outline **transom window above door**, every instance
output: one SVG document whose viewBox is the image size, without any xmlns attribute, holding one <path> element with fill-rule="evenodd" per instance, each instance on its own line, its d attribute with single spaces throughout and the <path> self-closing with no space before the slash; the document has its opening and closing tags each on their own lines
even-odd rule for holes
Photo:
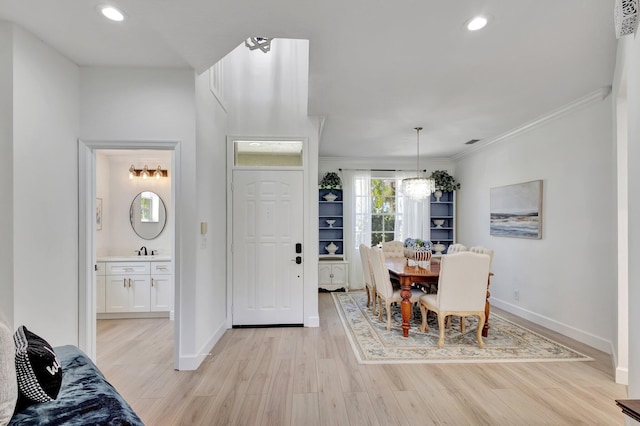
<svg viewBox="0 0 640 426">
<path fill-rule="evenodd" d="M 303 167 L 303 142 L 298 140 L 285 141 L 269 140 L 234 140 L 234 166 L 276 166 L 299 167 Z"/>
</svg>

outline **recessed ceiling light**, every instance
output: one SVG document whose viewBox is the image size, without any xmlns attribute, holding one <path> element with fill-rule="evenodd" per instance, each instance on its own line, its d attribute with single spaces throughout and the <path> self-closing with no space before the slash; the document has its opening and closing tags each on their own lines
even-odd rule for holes
<svg viewBox="0 0 640 426">
<path fill-rule="evenodd" d="M 477 16 L 470 20 L 467 25 L 467 29 L 470 31 L 475 31 L 481 29 L 486 26 L 486 25 L 488 21 L 486 17 L 481 16 Z"/>
<path fill-rule="evenodd" d="M 124 16 L 122 12 L 121 12 L 117 9 L 111 6 L 105 6 L 101 8 L 101 13 L 107 18 L 111 20 L 119 22 L 124 20 Z"/>
<path fill-rule="evenodd" d="M 260 146 L 262 145 L 258 142 L 250 142 L 249 145 L 252 146 Z"/>
</svg>

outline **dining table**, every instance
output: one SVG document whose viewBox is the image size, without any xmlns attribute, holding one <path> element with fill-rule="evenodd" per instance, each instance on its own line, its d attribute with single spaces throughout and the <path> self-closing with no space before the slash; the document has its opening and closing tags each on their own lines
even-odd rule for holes
<svg viewBox="0 0 640 426">
<path fill-rule="evenodd" d="M 432 257 L 427 267 L 415 266 L 410 266 L 407 259 L 403 258 L 389 258 L 385 260 L 391 278 L 400 282 L 402 300 L 401 305 L 403 337 L 409 337 L 411 311 L 412 307 L 411 298 L 411 289 L 414 283 L 423 284 L 437 284 L 440 272 L 440 258 L 436 257 Z M 492 273 L 488 275 L 485 308 L 485 314 L 486 320 L 482 332 L 483 337 L 487 337 L 490 326 L 489 322 L 490 306 L 489 298 L 490 296 L 489 286 Z"/>
</svg>

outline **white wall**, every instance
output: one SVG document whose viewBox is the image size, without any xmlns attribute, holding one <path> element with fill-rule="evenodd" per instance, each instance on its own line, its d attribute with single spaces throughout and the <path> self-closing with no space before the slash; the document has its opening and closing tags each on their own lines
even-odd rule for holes
<svg viewBox="0 0 640 426">
<path fill-rule="evenodd" d="M 14 311 L 13 303 L 14 297 L 13 288 L 14 284 L 13 263 L 13 117 L 13 26 L 0 20 L 0 197 L 3 201 L 3 207 L 0 211 L 0 321 L 5 321 L 12 330 Z"/>
<path fill-rule="evenodd" d="M 138 177 L 131 180 L 128 176 L 128 170 L 132 163 L 140 170 L 146 163 L 150 168 L 156 168 L 159 164 L 172 176 L 171 163 L 171 154 L 160 151 L 131 151 L 127 154 L 115 156 L 97 153 L 96 160 L 96 197 L 102 199 L 103 207 L 103 218 L 101 230 L 96 231 L 96 256 L 130 256 L 135 255 L 134 251 L 145 245 L 149 254 L 155 249 L 159 255 L 173 255 L 174 221 L 175 216 L 171 208 L 171 177 L 156 179 L 152 178 L 144 180 Z M 134 198 L 142 191 L 152 191 L 159 195 L 167 210 L 167 222 L 165 227 L 158 237 L 151 240 L 143 239 L 136 234 L 131 226 L 129 214 L 131 204 Z"/>
<path fill-rule="evenodd" d="M 196 334 L 196 345 L 201 356 L 205 355 L 226 329 L 227 304 L 226 289 L 226 139 L 227 115 L 212 93 L 209 87 L 209 70 L 196 77 L 196 114 L 197 155 L 196 159 L 197 173 L 197 222 L 207 222 L 208 231 L 206 235 L 198 233 L 196 255 L 196 291 L 197 295 L 195 309 L 198 314 Z"/>
<path fill-rule="evenodd" d="M 180 304 L 176 309 L 180 331 L 180 360 L 190 360 L 196 358 L 199 349 L 196 334 L 198 319 L 195 307 L 197 303 L 196 278 L 196 238 L 199 231 L 196 220 L 197 197 L 196 193 L 195 100 L 194 74 L 192 70 L 181 69 L 81 68 L 81 125 L 80 138 L 86 140 L 117 141 L 180 141 L 180 171 L 179 182 L 176 217 L 176 229 L 180 230 L 179 252 L 176 270 L 180 285 L 176 299 Z"/>
<path fill-rule="evenodd" d="M 636 333 L 640 322 L 640 310 L 637 306 L 640 302 L 640 262 L 636 261 L 640 258 L 640 223 L 637 219 L 640 215 L 640 152 L 640 100 L 640 41 L 637 36 L 626 36 L 623 41 L 624 45 L 621 53 L 626 60 L 625 69 L 627 80 L 628 134 L 628 164 L 629 172 L 628 176 L 629 226 L 629 325 L 628 329 L 629 347 L 628 398 L 640 398 L 640 333 Z"/>
<path fill-rule="evenodd" d="M 43 336 L 53 345 L 78 344 L 78 214 L 77 147 L 79 99 L 79 76 L 78 67 L 26 31 L 15 26 L 14 39 L 14 164 L 13 184 L 14 188 L 14 326 L 24 324 L 34 332 Z"/>
<path fill-rule="evenodd" d="M 603 100 L 597 99 L 561 117 L 543 122 L 530 130 L 515 135 L 462 158 L 456 164 L 456 175 L 462 186 L 457 195 L 458 240 L 467 246 L 482 245 L 495 250 L 490 300 L 495 305 L 607 352 L 611 352 L 616 330 L 616 218 L 615 161 L 612 138 L 611 96 Z M 541 240 L 489 236 L 489 188 L 543 179 L 543 227 Z M 519 290 L 519 301 L 515 300 L 514 290 Z"/>
<path fill-rule="evenodd" d="M 306 182 L 304 200 L 305 244 L 303 248 L 304 280 L 304 325 L 316 327 L 319 323 L 317 304 L 317 241 L 318 237 L 317 222 L 317 182 L 315 178 L 317 174 L 318 120 L 307 116 L 309 43 L 305 40 L 274 39 L 271 51 L 267 54 L 257 51 L 251 51 L 242 44 L 224 58 L 224 72 L 225 78 L 224 93 L 229 106 L 228 134 L 234 136 L 279 137 L 298 137 L 307 139 L 307 165 L 305 175 Z"/>
</svg>

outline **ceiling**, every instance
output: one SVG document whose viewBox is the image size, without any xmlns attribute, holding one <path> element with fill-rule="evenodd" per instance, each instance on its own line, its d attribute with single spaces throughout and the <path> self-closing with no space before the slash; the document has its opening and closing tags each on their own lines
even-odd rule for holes
<svg viewBox="0 0 640 426">
<path fill-rule="evenodd" d="M 98 6 L 110 0 L 5 0 L 0 2 L 0 18 L 20 24 L 80 66 L 191 67 L 200 72 L 207 69 L 248 37 L 257 36 L 310 39 L 309 114 L 325 117 L 320 147 L 320 156 L 343 157 L 410 157 L 416 154 L 416 125 L 425 128 L 420 134 L 421 155 L 446 158 L 470 148 L 464 143 L 471 139 L 490 140 L 601 88 L 611 85 L 617 47 L 613 19 L 614 0 L 400 0 L 396 1 L 364 0 L 276 0 L 268 2 L 252 0 L 116 0 L 110 3 L 123 10 L 127 19 L 121 23 L 108 22 L 97 13 Z M 479 13 L 490 17 L 489 25 L 478 32 L 468 32 L 463 24 Z"/>
</svg>

